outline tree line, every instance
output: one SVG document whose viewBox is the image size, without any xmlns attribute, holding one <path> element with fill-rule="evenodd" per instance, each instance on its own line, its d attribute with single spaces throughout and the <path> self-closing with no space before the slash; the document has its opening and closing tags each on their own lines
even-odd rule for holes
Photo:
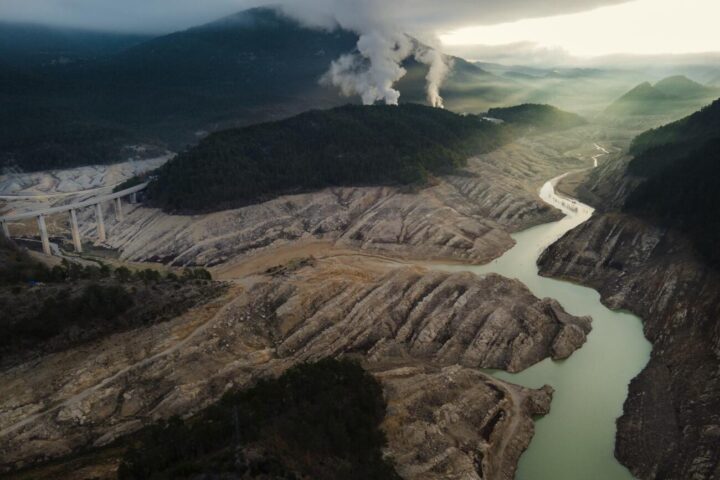
<svg viewBox="0 0 720 480">
<path fill-rule="evenodd" d="M 720 99 L 711 105 L 682 120 L 645 132 L 634 139 L 630 151 L 634 154 L 627 171 L 632 175 L 644 178 L 644 182 L 629 196 L 624 207 L 626 211 L 648 218 L 660 225 L 676 229 L 688 236 L 702 257 L 714 268 L 720 268 L 720 251 L 717 247 L 720 242 Z"/>
<path fill-rule="evenodd" d="M 282 194 L 312 190 L 330 186 L 396 185 L 423 184 L 432 176 L 450 173 L 464 166 L 469 156 L 490 152 L 526 132 L 529 126 L 550 123 L 550 128 L 565 128 L 580 121 L 577 117 L 544 105 L 524 105 L 509 111 L 497 110 L 494 114 L 508 116 L 508 123 L 500 124 L 487 121 L 476 115 L 460 115 L 444 110 L 413 104 L 404 104 L 399 106 L 346 106 L 323 111 L 315 110 L 284 120 L 215 133 L 160 168 L 148 189 L 151 202 L 167 211 L 176 212 L 212 211 L 264 201 Z"/>
<path fill-rule="evenodd" d="M 390 460 L 384 458 L 382 450 L 386 445 L 386 438 L 380 427 L 387 410 L 380 383 L 358 364 L 349 360 L 325 359 L 315 363 L 303 364 L 291 368 L 277 378 L 262 379 L 248 389 L 229 392 L 218 402 L 186 420 L 175 417 L 150 425 L 128 440 L 129 445 L 118 471 L 120 480 L 202 478 L 250 478 L 345 480 L 400 480 Z"/>
</svg>

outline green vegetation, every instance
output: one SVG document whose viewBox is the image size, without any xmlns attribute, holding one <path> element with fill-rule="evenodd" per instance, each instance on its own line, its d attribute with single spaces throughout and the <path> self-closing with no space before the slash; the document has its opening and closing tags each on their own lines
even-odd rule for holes
<svg viewBox="0 0 720 480">
<path fill-rule="evenodd" d="M 159 271 L 151 269 L 131 270 L 123 266 L 114 269 L 103 263 L 96 265 L 83 265 L 63 259 L 61 264 L 51 268 L 37 260 L 33 259 L 27 251 L 18 247 L 3 237 L 0 237 L 0 286 L 29 282 L 60 283 L 81 280 L 96 280 L 113 276 L 123 282 L 138 280 L 148 283 L 158 282 L 165 278 L 173 280 L 181 279 L 186 281 L 195 280 L 213 280 L 210 272 L 203 268 L 185 268 L 179 277 L 170 271 L 163 277 Z"/>
<path fill-rule="evenodd" d="M 99 321 L 112 321 L 128 310 L 133 304 L 133 298 L 127 290 L 120 286 L 91 284 L 84 288 L 80 295 L 68 297 L 66 291 L 54 297 L 47 298 L 39 308 L 35 321 L 29 321 L 16 324 L 12 332 L 4 332 L 2 344 L 18 336 L 29 338 L 35 341 L 46 340 L 58 334 L 67 326 L 62 323 L 70 322 L 79 329 Z"/>
<path fill-rule="evenodd" d="M 692 115 L 677 122 L 643 133 L 634 140 L 630 150 L 634 157 L 628 168 L 628 173 L 647 179 L 629 197 L 625 206 L 626 210 L 651 218 L 662 224 L 684 232 L 692 239 L 699 252 L 715 267 L 720 267 L 720 251 L 716 248 L 720 240 L 720 99 L 711 105 Z"/>
<path fill-rule="evenodd" d="M 48 267 L 38 261 L 34 260 L 26 251 L 18 248 L 3 236 L 0 236 L 0 286 L 26 281 L 36 280 L 39 281 L 50 281 L 52 278 L 52 272 Z"/>
<path fill-rule="evenodd" d="M 136 186 L 148 181 L 150 175 L 146 174 L 134 176 L 114 187 L 113 192 L 119 192 Z"/>
<path fill-rule="evenodd" d="M 576 114 L 563 111 L 549 105 L 531 104 L 525 104 L 506 108 L 492 108 L 487 113 L 488 117 L 500 119 L 518 126 L 531 127 L 537 130 L 542 131 L 564 130 L 586 124 L 586 120 Z"/>
<path fill-rule="evenodd" d="M 46 26 L 28 23 L 12 23 L 0 20 L 0 63 L 17 67 L 44 66 L 66 64 L 84 61 L 105 55 L 116 53 L 149 39 L 147 36 L 119 33 L 96 32 L 89 30 Z"/>
<path fill-rule="evenodd" d="M 211 23 L 152 39 L 119 35 L 98 36 L 80 32 L 61 32 L 65 37 L 59 40 L 57 32 L 0 24 L 0 166 L 18 166 L 26 171 L 120 161 L 137 154 L 124 146 L 136 144 L 155 145 L 161 153 L 166 147 L 177 152 L 197 141 L 197 131 L 211 131 L 289 117 L 313 108 L 329 108 L 347 102 L 335 89 L 321 86 L 318 81 L 333 60 L 356 49 L 357 35 L 348 31 L 310 29 L 270 9 L 257 7 Z M 461 111 L 479 112 L 518 93 L 522 86 L 456 58 L 453 71 L 442 88 L 448 107 Z M 403 64 L 409 73 L 399 84 L 403 101 L 424 102 L 427 67 L 410 58 Z M 61 57 L 68 57 L 59 63 L 51 63 Z"/>
<path fill-rule="evenodd" d="M 1 241 L 0 246 L 0 315 L 0 360 L 18 358 L 31 353 L 55 351 L 111 333 L 169 319 L 197 304 L 215 297 L 223 290 L 219 285 L 211 281 L 210 273 L 203 269 L 185 269 L 179 276 L 171 272 L 164 275 L 156 270 L 148 269 L 132 271 L 125 267 L 113 269 L 106 265 L 83 265 L 65 260 L 59 265 L 49 268 L 7 241 Z"/>
<path fill-rule="evenodd" d="M 461 116 L 447 111 L 414 104 L 405 104 L 400 106 L 346 106 L 324 111 L 311 111 L 286 120 L 219 132 L 205 139 L 197 146 L 179 155 L 157 171 L 157 177 L 150 185 L 148 193 L 153 203 L 169 211 L 210 211 L 258 202 L 286 193 L 305 191 L 331 186 L 395 185 L 422 184 L 432 175 L 445 174 L 465 165 L 466 159 L 473 155 L 488 152 L 508 142 L 538 122 L 554 128 L 576 125 L 582 120 L 578 117 L 547 106 L 528 105 L 502 111 L 513 117 L 507 124 L 500 125 L 485 121 L 474 115 Z"/>
<path fill-rule="evenodd" d="M 650 170 L 662 169 L 666 166 L 676 161 L 678 157 L 690 150 L 720 136 L 720 100 L 716 100 L 712 104 L 685 118 L 661 127 L 649 130 L 637 136 L 633 141 L 630 148 L 630 153 L 637 157 L 630 163 L 630 172 L 639 175 L 649 174 Z"/>
<path fill-rule="evenodd" d="M 261 380 L 252 388 L 226 394 L 222 400 L 186 421 L 176 417 L 145 428 L 138 434 L 125 455 L 119 470 L 119 479 L 167 479 L 198 478 L 203 475 L 235 474 L 247 478 L 256 478 L 336 480 L 399 479 L 389 461 L 383 458 L 382 451 L 387 441 L 379 426 L 385 415 L 386 408 L 381 387 L 377 381 L 357 364 L 348 360 L 325 359 L 316 363 L 294 366 L 277 379 Z"/>
<path fill-rule="evenodd" d="M 196 131 L 239 125 L 292 115 L 310 108 L 337 105 L 342 101 L 336 91 L 319 86 L 318 81 L 332 60 L 354 48 L 358 36 L 349 32 L 331 32 L 309 29 L 268 9 L 253 9 L 198 27 L 148 40 L 131 48 L 94 49 L 102 40 L 87 39 L 99 57 L 57 65 L 13 65 L 12 58 L 27 57 L 27 50 L 22 44 L 0 43 L 0 167 L 16 165 L 27 171 L 120 161 L 137 154 L 124 146 L 139 144 L 156 145 L 161 153 L 167 147 L 176 151 L 196 141 Z M 48 49 L 42 44 L 39 49 L 46 54 Z"/>
<path fill-rule="evenodd" d="M 153 202 L 167 210 L 180 211 L 214 210 L 255 202 L 289 192 L 316 189 L 328 186 L 404 184 L 424 183 L 429 175 L 447 173 L 465 164 L 466 158 L 473 154 L 487 152 L 507 142 L 512 136 L 510 129 L 483 121 L 475 116 L 460 116 L 447 111 L 413 104 L 398 106 L 346 106 L 324 111 L 311 111 L 285 120 L 216 133 L 159 169 L 157 179 L 151 183 L 148 192 Z"/>
</svg>

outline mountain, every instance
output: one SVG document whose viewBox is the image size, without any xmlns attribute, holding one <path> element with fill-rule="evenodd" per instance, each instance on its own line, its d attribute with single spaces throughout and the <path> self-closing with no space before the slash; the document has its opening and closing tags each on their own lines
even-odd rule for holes
<svg viewBox="0 0 720 480">
<path fill-rule="evenodd" d="M 512 124 L 530 128 L 541 131 L 563 130 L 586 124 L 586 120 L 576 114 L 564 111 L 548 105 L 530 104 L 525 104 L 517 106 L 502 108 L 492 108 L 487 113 L 488 117 L 499 119 Z"/>
<path fill-rule="evenodd" d="M 545 68 L 521 65 L 506 65 L 498 63 L 477 61 L 473 64 L 484 70 L 497 75 L 503 75 L 509 73 L 519 73 L 525 75 L 539 78 L 547 76 L 553 70 L 549 68 Z"/>
<path fill-rule="evenodd" d="M 11 23 L 0 21 L 0 64 L 21 68 L 59 65 L 88 60 L 117 53 L 147 40 L 152 37 L 145 35 L 99 32 L 77 29 L 53 27 L 32 24 L 18 23 Z"/>
<path fill-rule="evenodd" d="M 684 231 L 693 241 L 697 249 L 716 267 L 720 267 L 720 254 L 716 247 L 720 241 L 720 99 L 709 106 L 681 120 L 644 133 L 634 139 L 630 151 L 634 156 L 628 167 L 628 173 L 644 180 L 628 199 L 625 206 L 626 210 L 655 220 L 661 223 Z"/>
<path fill-rule="evenodd" d="M 414 104 L 405 104 L 398 106 L 364 106 L 350 105 L 328 110 L 313 110 L 288 119 L 215 133 L 169 162 L 159 170 L 148 191 L 152 202 L 170 211 L 195 211 L 218 210 L 266 200 L 288 192 L 314 190 L 329 186 L 423 184 L 431 174 L 448 173 L 465 164 L 466 159 L 474 154 L 487 152 L 507 142 L 513 136 L 510 129 L 472 115 L 462 116 L 445 110 Z"/>
<path fill-rule="evenodd" d="M 443 86 L 442 93 L 447 108 L 459 112 L 481 113 L 492 107 L 518 103 L 528 89 L 513 79 L 502 77 L 489 72 L 476 65 L 458 57 L 451 57 L 453 68 Z"/>
<path fill-rule="evenodd" d="M 489 152 L 542 123 L 568 128 L 568 118 L 578 121 L 573 115 L 545 106 L 521 106 L 508 113 L 508 122 L 503 124 L 486 121 L 475 115 L 459 115 L 446 110 L 414 104 L 402 104 L 398 106 L 363 106 L 351 105 L 323 111 L 315 110 L 284 120 L 214 133 L 158 170 L 148 192 L 152 202 L 168 211 L 202 211 L 219 210 L 262 201 L 287 193 L 314 190 L 330 186 L 393 185 L 424 184 L 430 176 L 450 173 L 465 165 L 467 158 L 477 154 Z"/>
<path fill-rule="evenodd" d="M 655 88 L 648 82 L 643 82 L 616 100 L 606 109 L 606 113 L 619 115 L 642 114 L 649 114 L 664 110 L 664 105 L 673 101 L 672 97 Z"/>
<path fill-rule="evenodd" d="M 614 116 L 645 115 L 668 115 L 687 114 L 716 98 L 720 95 L 720 89 L 706 87 L 683 76 L 672 76 L 664 79 L 652 85 L 648 82 L 644 82 L 623 95 L 612 103 L 604 112 Z"/>
<path fill-rule="evenodd" d="M 309 29 L 271 9 L 256 7 L 205 25 L 149 40 L 116 53 L 95 59 L 40 68 L 0 67 L 0 166 L 16 165 L 28 170 L 94 163 L 110 163 L 124 158 L 126 145 L 147 144 L 180 149 L 212 131 L 289 117 L 312 108 L 328 108 L 356 100 L 341 97 L 336 89 L 320 86 L 319 80 L 334 59 L 355 49 L 358 36 L 352 32 Z M 499 102 L 504 102 L 517 86 L 460 59 L 454 59 L 456 67 L 443 90 L 449 108 L 482 111 Z M 405 63 L 409 74 L 400 84 L 403 101 L 425 102 L 425 66 L 411 60 Z"/>
<path fill-rule="evenodd" d="M 716 95 L 720 96 L 720 89 L 710 88 L 681 75 L 668 77 L 656 83 L 654 88 L 667 95 L 682 98 L 707 98 Z"/>
<path fill-rule="evenodd" d="M 627 86 L 637 82 L 643 76 L 631 70 L 604 68 L 564 68 L 546 69 L 516 65 L 507 65 L 475 62 L 476 65 L 493 74 L 500 76 L 520 86 L 511 97 L 513 101 L 506 101 L 505 105 L 511 104 L 528 103 L 551 104 L 563 109 L 576 111 L 584 116 L 593 117 L 606 108 L 608 104 L 627 91 Z"/>
<path fill-rule="evenodd" d="M 199 27 L 153 39 L 119 53 L 92 61 L 47 68 L 7 72 L 0 78 L 25 76 L 28 81 L 3 83 L 0 95 L 0 148 L 5 164 L 16 164 L 27 170 L 93 163 L 110 163 L 124 158 L 123 145 L 149 143 L 177 149 L 196 140 L 198 132 L 289 116 L 313 107 L 329 107 L 341 102 L 336 92 L 320 87 L 317 81 L 333 59 L 355 47 L 356 36 L 350 33 L 309 30 L 271 10 L 255 8 Z"/>
<path fill-rule="evenodd" d="M 651 151 L 658 153 L 667 150 L 668 146 L 686 144 L 687 148 L 704 143 L 716 137 L 720 137 L 720 99 L 710 105 L 687 117 L 659 128 L 649 130 L 637 136 L 633 141 L 630 148 L 630 153 L 636 156 L 642 156 Z M 649 165 L 657 162 L 649 159 L 640 161 L 636 160 L 630 164 L 631 170 L 636 165 Z"/>
</svg>

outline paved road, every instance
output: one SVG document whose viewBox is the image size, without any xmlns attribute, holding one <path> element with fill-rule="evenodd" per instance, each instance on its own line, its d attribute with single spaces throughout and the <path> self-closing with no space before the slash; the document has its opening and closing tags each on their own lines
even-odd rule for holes
<svg viewBox="0 0 720 480">
<path fill-rule="evenodd" d="M 96 204 L 124 197 L 140 191 L 146 188 L 149 183 L 144 183 L 139 185 L 117 192 L 92 198 L 84 201 L 71 204 L 47 208 L 19 214 L 0 217 L 0 222 L 9 222 L 22 220 L 31 218 L 35 218 L 41 215 L 50 215 L 50 214 L 67 212 L 71 210 L 83 208 L 96 205 Z"/>
<path fill-rule="evenodd" d="M 41 200 L 66 197 L 70 196 L 91 194 L 94 193 L 98 193 L 104 190 L 111 189 L 124 182 L 121 182 L 116 184 L 71 192 L 54 193 L 46 194 L 24 195 L 0 195 L 0 200 L 6 200 L 10 201 L 21 200 Z"/>
</svg>

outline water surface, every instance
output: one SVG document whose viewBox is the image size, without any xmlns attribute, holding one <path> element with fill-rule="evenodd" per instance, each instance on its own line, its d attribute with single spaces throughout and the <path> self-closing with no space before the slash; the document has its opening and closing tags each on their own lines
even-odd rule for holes
<svg viewBox="0 0 720 480">
<path fill-rule="evenodd" d="M 587 220 L 592 214 L 592 208 L 574 200 L 558 196 L 553 189 L 559 177 L 546 183 L 539 194 L 543 200 L 561 209 L 567 215 L 562 220 L 528 229 L 513 236 L 518 244 L 499 259 L 483 266 L 442 265 L 433 268 L 451 271 L 470 271 L 477 274 L 496 273 L 521 280 L 538 298 L 550 297 L 559 301 L 567 312 L 580 316 L 588 315 L 593 318 L 592 329 L 586 344 L 564 361 L 545 360 L 517 374 L 495 371 L 493 376 L 534 389 L 549 383 L 555 390 L 550 413 L 536 421 L 536 432 L 528 449 L 521 458 L 516 480 L 630 480 L 634 478 L 614 457 L 616 418 L 620 416 L 630 380 L 640 372 L 649 359 L 651 345 L 644 337 L 640 318 L 629 313 L 610 310 L 601 304 L 599 293 L 592 289 L 570 283 L 539 276 L 536 261 L 544 249 L 561 237 L 564 233 Z"/>
</svg>

